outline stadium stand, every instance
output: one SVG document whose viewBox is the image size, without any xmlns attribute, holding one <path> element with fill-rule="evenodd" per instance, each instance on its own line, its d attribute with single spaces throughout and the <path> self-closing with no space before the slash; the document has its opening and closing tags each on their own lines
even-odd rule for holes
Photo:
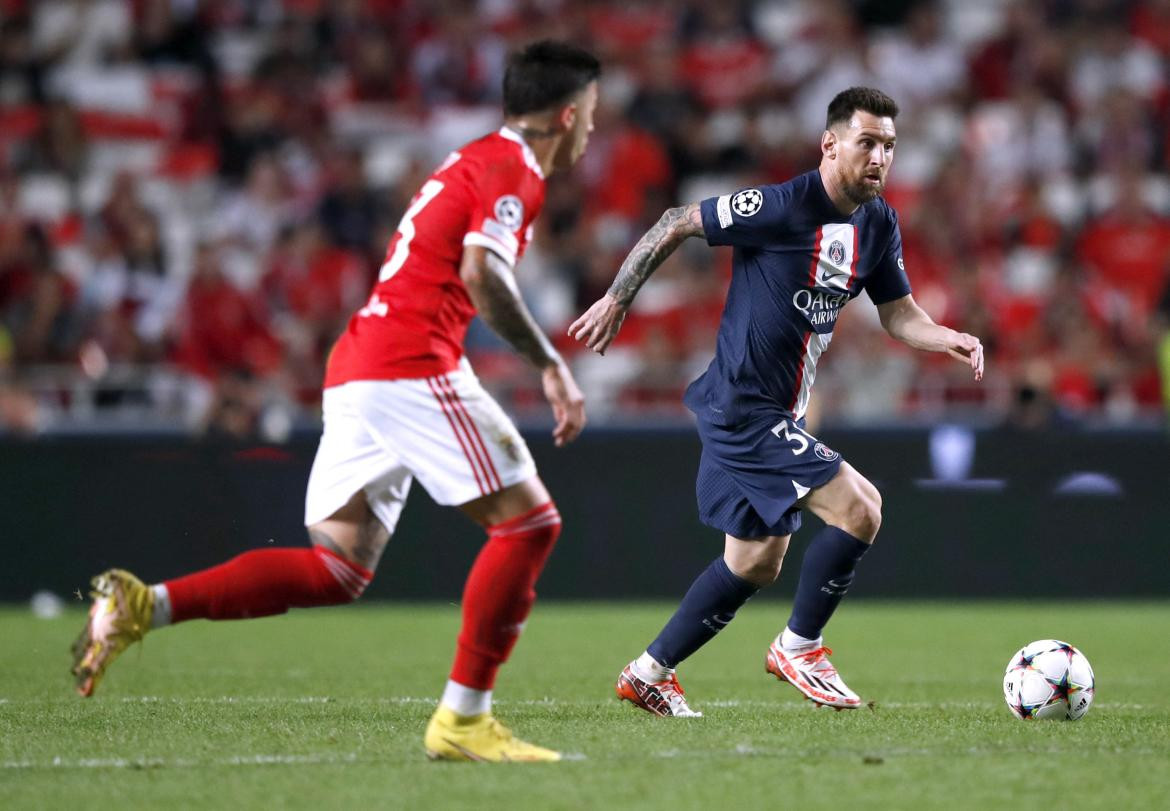
<svg viewBox="0 0 1170 811">
<path fill-rule="evenodd" d="M 818 383 L 818 418 L 833 423 L 889 423 L 950 418 L 1028 428 L 1070 422 L 1124 426 L 1165 419 L 1170 383 L 1170 0 L 898 0 L 737 0 L 680 2 L 548 0 L 0 0 L 0 432 L 172 429 L 278 439 L 316 419 L 323 362 L 332 340 L 365 296 L 397 221 L 423 177 L 454 146 L 496 126 L 501 71 L 509 49 L 540 36 L 576 37 L 603 56 L 606 67 L 592 148 L 575 172 L 553 180 L 535 244 L 517 272 L 536 318 L 555 336 L 605 288 L 633 240 L 669 205 L 786 178 L 813 165 L 826 102 L 842 86 L 873 83 L 904 105 L 888 199 L 899 210 L 915 297 L 936 319 L 981 336 L 988 347 L 989 379 L 975 387 L 959 365 L 902 350 L 884 337 L 864 297 L 851 304 Z M 596 422 L 684 420 L 680 391 L 709 359 L 731 259 L 706 249 L 679 252 L 648 284 L 617 344 L 602 361 L 564 341 Z M 545 414 L 536 378 L 485 329 L 475 328 L 467 345 L 480 376 L 521 419 Z"/>
</svg>

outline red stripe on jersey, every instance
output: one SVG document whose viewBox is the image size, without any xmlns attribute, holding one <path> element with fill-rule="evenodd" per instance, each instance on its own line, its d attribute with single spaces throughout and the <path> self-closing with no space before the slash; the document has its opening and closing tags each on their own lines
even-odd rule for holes
<svg viewBox="0 0 1170 811">
<path fill-rule="evenodd" d="M 793 397 L 788 410 L 794 414 L 799 398 L 805 370 L 805 364 L 808 354 L 808 346 L 813 333 L 809 331 L 804 334 L 801 356 L 796 371 Z M 823 236 L 823 226 L 817 229 L 814 241 L 808 281 L 809 287 L 815 289 L 817 281 L 817 273 Z"/>
<path fill-rule="evenodd" d="M 846 283 L 846 291 L 848 292 L 856 275 L 856 270 L 859 257 L 859 229 L 853 226 L 853 246 L 852 261 L 850 267 L 850 276 Z"/>
<path fill-rule="evenodd" d="M 799 399 L 802 386 L 806 363 L 808 356 L 808 349 L 811 337 L 814 333 L 810 331 L 805 333 L 800 359 L 796 372 L 793 397 L 788 409 L 794 416 Z"/>
<path fill-rule="evenodd" d="M 812 257 L 808 281 L 810 288 L 815 288 L 817 280 L 817 270 L 820 256 L 821 244 L 823 237 L 823 226 L 817 229 L 812 250 Z"/>
<path fill-rule="evenodd" d="M 482 495 L 487 495 L 489 491 L 485 487 L 475 460 L 469 451 L 462 434 L 453 417 L 445 400 L 436 386 L 433 378 L 427 378 L 427 383 L 451 426 L 455 436 L 468 461 Z"/>
<path fill-rule="evenodd" d="M 476 424 L 467 411 L 450 381 L 448 377 L 445 375 L 439 378 L 441 385 L 445 386 L 454 407 L 461 413 L 474 436 L 474 442 L 478 442 L 478 448 L 481 452 L 485 465 L 485 476 L 490 486 L 494 476 L 494 490 L 502 489 L 503 485 L 501 480 Z"/>
</svg>

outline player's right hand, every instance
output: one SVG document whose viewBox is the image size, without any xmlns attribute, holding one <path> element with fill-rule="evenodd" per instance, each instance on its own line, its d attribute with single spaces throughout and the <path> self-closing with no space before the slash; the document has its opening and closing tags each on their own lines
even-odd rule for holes
<svg viewBox="0 0 1170 811">
<path fill-rule="evenodd" d="M 586 422 L 584 403 L 584 396 L 567 366 L 562 361 L 543 368 L 542 383 L 544 393 L 552 408 L 556 423 L 553 430 L 554 443 L 557 447 L 561 447 L 575 439 L 581 432 Z"/>
<path fill-rule="evenodd" d="M 571 324 L 568 330 L 568 335 L 578 341 L 583 341 L 588 348 L 602 355 L 616 337 L 628 312 L 628 307 L 618 302 L 611 294 L 607 293 L 597 301 L 582 315 Z"/>
</svg>

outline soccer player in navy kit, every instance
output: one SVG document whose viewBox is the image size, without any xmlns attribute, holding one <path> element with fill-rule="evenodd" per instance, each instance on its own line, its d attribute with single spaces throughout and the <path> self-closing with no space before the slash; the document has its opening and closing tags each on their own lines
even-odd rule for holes
<svg viewBox="0 0 1170 811">
<path fill-rule="evenodd" d="M 876 488 L 833 450 L 804 430 L 804 418 L 819 358 L 828 346 L 841 308 L 864 289 L 878 309 L 882 325 L 891 336 L 917 349 L 945 353 L 970 366 L 977 381 L 983 376 L 983 348 L 978 338 L 937 324 L 914 302 L 904 267 L 897 215 L 880 196 L 895 151 L 897 104 L 880 90 L 854 87 L 839 93 L 829 105 L 819 168 L 781 184 L 748 189 L 666 211 L 630 252 L 609 291 L 569 327 L 569 334 L 601 354 L 612 343 L 640 286 L 686 237 L 705 236 L 710 245 L 734 245 L 733 273 L 712 364 L 688 389 L 683 402 L 694 412 L 703 447 L 696 487 L 701 520 L 725 533 L 725 550 L 696 579 L 661 633 L 618 677 L 617 695 L 652 713 L 665 716 L 693 716 L 674 669 L 723 628 L 751 596 L 777 578 L 791 535 L 798 527 L 805 507 L 826 522 L 805 551 L 791 617 L 767 650 L 766 668 L 815 702 L 841 709 L 859 707 L 860 701 L 831 664 L 821 633 L 852 581 L 856 565 L 872 544 L 881 522 L 881 498 Z"/>
</svg>

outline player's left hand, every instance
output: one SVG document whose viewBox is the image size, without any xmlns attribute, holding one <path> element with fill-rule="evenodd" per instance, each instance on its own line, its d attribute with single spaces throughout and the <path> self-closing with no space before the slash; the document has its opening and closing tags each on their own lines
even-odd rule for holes
<svg viewBox="0 0 1170 811">
<path fill-rule="evenodd" d="M 964 333 L 954 332 L 946 348 L 947 353 L 954 358 L 970 365 L 976 381 L 982 381 L 984 369 L 984 350 L 980 340 L 975 336 Z"/>
<path fill-rule="evenodd" d="M 619 303 L 611 294 L 607 293 L 571 324 L 568 330 L 568 335 L 578 341 L 583 341 L 588 348 L 602 355 L 616 337 L 628 312 L 627 306 Z"/>
<path fill-rule="evenodd" d="M 567 366 L 561 361 L 545 368 L 542 373 L 542 385 L 544 393 L 552 408 L 556 423 L 553 430 L 554 443 L 557 447 L 561 447 L 575 439 L 583 430 L 586 420 L 583 394 Z"/>
</svg>

